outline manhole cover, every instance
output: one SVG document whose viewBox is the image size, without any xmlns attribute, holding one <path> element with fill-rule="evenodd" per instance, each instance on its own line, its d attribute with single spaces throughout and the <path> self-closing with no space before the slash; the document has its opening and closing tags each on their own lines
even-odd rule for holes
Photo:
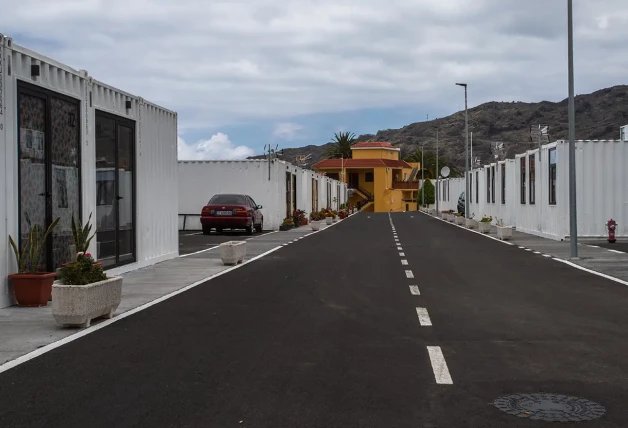
<svg viewBox="0 0 628 428">
<path fill-rule="evenodd" d="M 587 421 L 599 418 L 604 415 L 606 411 L 604 407 L 597 403 L 581 398 L 557 394 L 539 393 L 532 394 L 514 394 L 501 397 L 494 401 L 495 407 L 511 415 L 533 420 L 563 422 L 574 422 Z"/>
</svg>

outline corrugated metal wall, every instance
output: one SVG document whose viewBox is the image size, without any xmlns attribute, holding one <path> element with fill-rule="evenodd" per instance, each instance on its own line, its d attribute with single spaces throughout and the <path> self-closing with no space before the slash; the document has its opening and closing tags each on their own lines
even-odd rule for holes
<svg viewBox="0 0 628 428">
<path fill-rule="evenodd" d="M 18 228 L 18 170 L 16 161 L 18 136 L 17 121 L 17 86 L 18 80 L 80 101 L 81 128 L 80 132 L 81 148 L 82 209 L 85 219 L 96 210 L 95 127 L 95 110 L 98 109 L 136 121 L 136 163 L 137 185 L 135 191 L 137 197 L 136 252 L 137 262 L 108 272 L 113 273 L 130 270 L 178 255 L 178 244 L 176 222 L 176 204 L 162 205 L 162 200 L 176 200 L 176 157 L 177 127 L 176 114 L 145 102 L 139 98 L 89 78 L 86 71 L 78 71 L 51 59 L 12 43 L 11 39 L 2 38 L 2 56 L 0 60 L 1 115 L 0 148 L 3 183 L 0 187 L 0 211 L 7 219 L 0 224 L 0 241 L 7 243 L 9 233 L 16 237 Z M 8 288 L 6 275 L 16 269 L 14 257 L 3 244 L 0 248 L 0 308 L 12 304 L 12 293 Z M 40 76 L 31 77 L 31 65 L 40 65 Z M 126 111 L 125 100 L 132 100 L 132 108 Z M 94 239 L 90 251 L 96 254 L 96 243 Z M 144 120 L 139 116 L 144 112 Z"/>
<path fill-rule="evenodd" d="M 331 184 L 331 199 L 336 195 L 338 182 L 285 162 L 274 160 L 271 164 L 270 181 L 267 160 L 236 160 L 232 161 L 178 161 L 179 215 L 179 229 L 183 229 L 184 214 L 188 214 L 184 230 L 200 230 L 200 211 L 213 195 L 223 193 L 249 194 L 257 204 L 263 206 L 264 228 L 268 230 L 277 230 L 286 215 L 286 173 L 294 174 L 297 185 L 297 209 L 302 209 L 309 215 L 312 209 L 312 177 L 319 182 L 319 210 L 327 206 L 327 183 Z M 346 185 L 342 185 L 340 189 L 346 189 Z"/>
<path fill-rule="evenodd" d="M 524 232 L 554 239 L 565 239 L 569 233 L 568 142 L 558 141 L 518 155 L 510 159 L 472 171 L 470 211 L 478 219 L 484 215 L 492 216 L 494 220 L 502 219 L 506 225 L 511 225 Z M 616 140 L 603 141 L 578 141 L 576 145 L 576 172 L 578 223 L 578 236 L 585 238 L 604 238 L 606 234 L 606 223 L 611 217 L 618 222 L 617 237 L 628 237 L 628 173 L 626 167 L 628 163 L 628 142 Z M 549 157 L 553 149 L 556 155 L 556 204 L 550 204 L 550 192 Z M 464 178 L 443 180 L 442 188 L 449 186 L 458 194 L 465 190 Z M 487 200 L 489 170 L 495 167 L 495 203 L 491 197 Z M 448 201 L 440 200 L 441 210 L 456 209 L 457 197 Z M 502 204 L 502 164 L 505 166 L 506 203 Z M 525 199 L 522 199 L 522 169 L 521 159 L 525 159 Z M 534 182 L 530 182 L 530 160 L 535 159 Z M 534 204 L 530 203 L 530 184 L 534 185 Z M 475 197 L 478 188 L 479 202 Z"/>
</svg>

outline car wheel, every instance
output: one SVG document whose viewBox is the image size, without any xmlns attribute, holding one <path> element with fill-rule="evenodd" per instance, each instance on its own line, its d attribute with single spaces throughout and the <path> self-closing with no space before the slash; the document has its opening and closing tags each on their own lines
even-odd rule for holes
<svg viewBox="0 0 628 428">
<path fill-rule="evenodd" d="M 262 220 L 259 225 L 255 226 L 256 231 L 259 233 L 261 233 L 263 230 L 263 220 Z"/>
<path fill-rule="evenodd" d="M 211 229 L 210 227 L 203 226 L 202 233 L 205 235 L 210 235 Z"/>
<path fill-rule="evenodd" d="M 251 225 L 246 227 L 246 234 L 249 235 L 253 235 L 254 231 L 254 226 L 252 222 Z"/>
</svg>

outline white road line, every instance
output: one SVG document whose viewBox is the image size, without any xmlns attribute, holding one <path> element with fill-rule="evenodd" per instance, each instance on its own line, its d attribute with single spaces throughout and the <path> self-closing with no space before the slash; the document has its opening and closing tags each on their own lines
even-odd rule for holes
<svg viewBox="0 0 628 428">
<path fill-rule="evenodd" d="M 405 257 L 405 253 L 404 252 L 400 252 L 399 255 L 401 257 Z"/>
<path fill-rule="evenodd" d="M 612 276 L 586 268 L 566 260 L 561 259 L 557 258 L 553 258 L 553 260 L 557 261 L 587 272 L 624 285 L 628 286 L 628 282 Z"/>
<path fill-rule="evenodd" d="M 543 256 L 549 258 L 553 256 L 547 254 L 543 254 Z"/>
<path fill-rule="evenodd" d="M 517 247 L 520 249 L 525 249 L 525 247 L 521 246 Z"/>
<path fill-rule="evenodd" d="M 428 312 L 426 308 L 417 307 L 416 310 L 421 326 L 432 326 L 432 323 L 429 316 Z"/>
<path fill-rule="evenodd" d="M 453 384 L 453 381 L 448 369 L 444 356 L 440 347 L 438 346 L 427 346 L 427 348 L 431 362 L 435 378 L 437 384 Z"/>
<path fill-rule="evenodd" d="M 405 273 L 407 278 L 411 279 L 414 278 L 413 272 L 410 270 L 406 270 Z"/>
<path fill-rule="evenodd" d="M 525 251 L 532 251 L 532 249 L 526 248 Z"/>
<path fill-rule="evenodd" d="M 30 360 L 89 334 L 93 333 L 112 324 L 148 308 L 189 290 L 208 281 L 242 267 L 269 254 L 282 248 L 282 246 L 278 246 L 274 248 L 239 264 L 228 268 L 215 274 L 200 280 L 182 288 L 142 305 L 117 315 L 115 317 L 106 320 L 55 342 L 51 343 L 15 359 L 0 365 L 0 374 L 25 362 Z"/>
<path fill-rule="evenodd" d="M 596 248 L 601 248 L 599 246 L 593 245 L 588 245 L 589 247 Z"/>
<path fill-rule="evenodd" d="M 397 249 L 399 251 L 403 250 L 404 249 L 400 246 L 398 246 Z"/>
<path fill-rule="evenodd" d="M 610 249 L 607 250 L 610 252 L 621 254 L 625 254 L 624 252 L 616 250 Z"/>
<path fill-rule="evenodd" d="M 453 223 L 449 223 L 448 221 L 443 219 L 439 217 L 434 217 L 436 219 L 463 229 L 480 235 L 485 237 L 496 241 L 510 246 L 514 246 L 515 244 L 500 239 L 480 232 L 475 230 L 466 228 L 465 226 L 459 225 Z M 421 214 L 431 217 L 429 214 L 423 213 Z"/>
<path fill-rule="evenodd" d="M 542 253 L 538 251 L 534 251 L 534 254 L 540 254 Z"/>
<path fill-rule="evenodd" d="M 408 265 L 408 261 L 404 259 L 402 259 L 401 262 L 402 265 Z"/>
<path fill-rule="evenodd" d="M 181 255 L 179 256 L 180 258 L 187 257 L 197 254 L 203 253 L 214 249 L 219 248 L 219 246 L 215 246 L 210 248 L 187 254 Z"/>
<path fill-rule="evenodd" d="M 181 235 L 182 236 L 190 236 L 199 235 L 203 233 L 204 232 L 195 232 L 197 233 L 193 233 Z"/>
<path fill-rule="evenodd" d="M 412 295 L 420 295 L 420 293 L 419 289 L 417 285 L 410 285 L 409 287 Z"/>
</svg>

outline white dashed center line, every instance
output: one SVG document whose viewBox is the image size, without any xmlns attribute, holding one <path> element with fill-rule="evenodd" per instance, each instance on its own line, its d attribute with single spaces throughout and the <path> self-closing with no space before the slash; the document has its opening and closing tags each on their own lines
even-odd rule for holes
<svg viewBox="0 0 628 428">
<path fill-rule="evenodd" d="M 401 262 L 402 265 L 408 265 L 408 261 L 404 259 L 402 259 Z"/>
<path fill-rule="evenodd" d="M 405 273 L 407 278 L 411 279 L 414 278 L 413 272 L 410 270 L 406 270 Z"/>
<path fill-rule="evenodd" d="M 404 249 L 400 246 L 398 246 L 397 249 L 398 251 L 402 251 Z"/>
<path fill-rule="evenodd" d="M 405 253 L 401 252 L 399 254 L 400 257 L 405 257 Z"/>
<path fill-rule="evenodd" d="M 419 289 L 417 285 L 410 285 L 409 287 L 412 295 L 420 295 L 420 293 Z"/>
<path fill-rule="evenodd" d="M 453 384 L 453 381 L 448 369 L 444 356 L 440 347 L 436 346 L 427 346 L 427 348 L 430 358 L 435 378 L 437 384 Z"/>
<path fill-rule="evenodd" d="M 426 308 L 417 307 L 416 310 L 421 326 L 432 326 L 432 323 L 427 310 Z"/>
</svg>

